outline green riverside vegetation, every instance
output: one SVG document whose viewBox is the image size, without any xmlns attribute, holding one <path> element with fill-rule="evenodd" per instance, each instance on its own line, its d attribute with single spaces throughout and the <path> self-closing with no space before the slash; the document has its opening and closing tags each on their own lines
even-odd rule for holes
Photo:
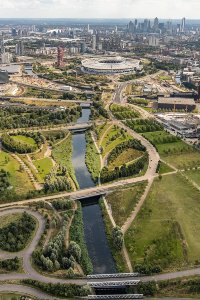
<svg viewBox="0 0 200 300">
<path fill-rule="evenodd" d="M 82 269 L 83 267 L 84 274 L 90 274 L 93 272 L 93 268 L 88 252 L 84 237 L 84 229 L 83 225 L 82 210 L 81 205 L 78 201 L 78 207 L 76 211 L 75 212 L 74 218 L 71 225 L 70 232 L 70 240 L 76 242 L 79 246 L 81 250 L 81 257 L 80 262 Z"/>
<path fill-rule="evenodd" d="M 86 149 L 86 159 L 85 157 L 86 164 L 88 169 L 91 174 L 93 180 L 96 184 L 98 182 L 101 166 L 100 160 L 100 156 L 92 138 L 91 133 L 90 131 L 86 132 L 86 144 L 87 142 Z"/>
</svg>

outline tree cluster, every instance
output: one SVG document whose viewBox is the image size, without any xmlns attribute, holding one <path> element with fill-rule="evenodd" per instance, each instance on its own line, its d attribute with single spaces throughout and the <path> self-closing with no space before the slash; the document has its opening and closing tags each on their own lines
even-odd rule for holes
<svg viewBox="0 0 200 300">
<path fill-rule="evenodd" d="M 59 167 L 52 171 L 51 174 L 47 175 L 45 179 L 44 188 L 45 193 L 51 192 L 49 193 L 65 191 L 70 191 L 72 190 L 72 186 L 71 183 L 68 178 L 68 173 L 66 168 L 62 166 L 59 166 Z"/>
<path fill-rule="evenodd" d="M 10 175 L 9 172 L 4 171 L 6 170 L 1 169 L 0 172 L 0 192 L 3 193 L 8 189 L 10 185 L 9 180 Z"/>
<path fill-rule="evenodd" d="M 12 259 L 1 260 L 0 263 L 0 269 L 3 269 L 7 271 L 18 271 L 20 267 L 20 259 L 17 257 L 16 257 Z"/>
<path fill-rule="evenodd" d="M 93 120 L 99 118 L 101 116 L 102 116 L 107 119 L 109 118 L 109 115 L 106 109 L 105 109 L 102 101 L 98 100 L 99 101 L 93 101 L 93 106 L 91 108 L 91 119 Z"/>
<path fill-rule="evenodd" d="M 32 216 L 31 216 L 25 212 L 24 212 L 21 218 L 15 222 L 12 222 L 5 227 L 1 228 L 0 229 L 0 249 L 7 251 L 14 252 L 19 251 L 25 248 L 26 245 L 28 240 L 29 240 L 31 235 L 35 229 L 36 225 L 36 221 L 34 220 Z"/>
<path fill-rule="evenodd" d="M 134 130 L 139 133 L 149 132 L 158 131 L 162 131 L 163 129 L 163 125 L 160 124 L 156 121 L 152 119 L 151 120 L 149 119 L 143 120 L 145 119 L 140 119 L 138 120 L 130 120 L 126 121 L 126 125 L 130 128 Z"/>
<path fill-rule="evenodd" d="M 1 140 L 3 147 L 7 149 L 8 151 L 20 153 L 20 154 L 27 153 L 31 153 L 36 151 L 38 146 L 24 143 L 20 143 L 20 142 L 14 140 L 9 134 L 5 133 L 4 135 L 3 133 Z"/>
<path fill-rule="evenodd" d="M 57 210 L 67 210 L 72 209 L 72 202 L 66 199 L 57 199 L 59 200 L 54 200 L 52 203 L 53 207 Z"/>
<path fill-rule="evenodd" d="M 122 120 L 128 119 L 137 118 L 139 117 L 139 113 L 135 111 L 130 109 L 130 108 L 123 107 L 119 105 L 113 104 L 112 103 L 111 107 L 110 107 L 112 112 L 117 119 Z"/>
<path fill-rule="evenodd" d="M 128 97 L 128 103 L 135 104 L 141 106 L 147 106 L 148 104 L 148 100 L 142 98 L 138 98 Z"/>
<path fill-rule="evenodd" d="M 18 107 L 13 106 L 11 107 L 5 107 L 1 109 L 0 116 L 0 129 L 8 129 L 25 128 L 36 127 L 56 125 L 70 123 L 76 121 L 80 114 L 82 110 L 80 106 L 69 107 L 64 110 L 46 109 L 33 107 L 27 106 L 29 107 L 22 107 L 24 106 Z"/>
<path fill-rule="evenodd" d="M 93 268 L 88 252 L 84 237 L 84 229 L 82 215 L 82 211 L 80 203 L 78 204 L 78 208 L 75 213 L 70 230 L 70 240 L 75 242 L 79 245 L 81 250 L 81 254 L 80 263 L 82 267 L 85 274 L 90 274 L 93 272 Z"/>
<path fill-rule="evenodd" d="M 119 226 L 115 226 L 117 227 L 113 228 L 112 234 L 113 244 L 116 250 L 120 251 L 120 249 L 121 251 L 123 246 L 124 240 L 123 234 L 120 227 Z"/>
<path fill-rule="evenodd" d="M 22 281 L 23 284 L 31 286 L 41 290 L 56 297 L 74 298 L 75 297 L 83 297 L 88 295 L 90 291 L 89 290 L 87 286 L 81 286 L 73 284 L 64 284 L 56 283 L 58 284 L 50 283 L 44 283 L 34 280 L 30 279 L 26 279 Z"/>
<path fill-rule="evenodd" d="M 121 167 L 117 167 L 113 170 L 110 170 L 106 167 L 103 168 L 101 172 L 101 182 L 104 183 L 116 180 L 120 178 L 123 178 L 135 175 L 140 173 L 140 171 L 142 171 L 147 161 L 148 156 L 146 155 L 144 155 L 144 156 L 131 164 L 127 165 L 122 165 Z"/>
<path fill-rule="evenodd" d="M 107 162 L 108 162 L 108 164 L 114 161 L 120 154 L 126 150 L 131 149 L 135 149 L 141 151 L 145 151 L 145 147 L 143 146 L 139 140 L 135 140 L 135 139 L 133 140 L 125 141 L 125 142 L 118 145 L 110 152 Z"/>
</svg>

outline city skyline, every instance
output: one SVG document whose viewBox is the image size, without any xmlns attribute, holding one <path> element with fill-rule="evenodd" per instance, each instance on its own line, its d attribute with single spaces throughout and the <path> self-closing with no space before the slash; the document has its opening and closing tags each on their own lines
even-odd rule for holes
<svg viewBox="0 0 200 300">
<path fill-rule="evenodd" d="M 184 16 L 189 19 L 198 19 L 199 17 L 198 10 L 199 12 L 200 4 L 198 0 L 193 0 L 189 1 L 185 0 L 179 0 L 175 1 L 171 0 L 162 0 L 164 1 L 156 0 L 109 0 L 109 2 L 105 0 L 77 0 L 74 4 L 74 1 L 54 0 L 33 0 L 31 3 L 26 0 L 20 0 L 16 2 L 16 0 L 10 0 L 6 1 L 0 0 L 1 11 L 0 12 L 0 18 L 54 18 L 128 18 L 155 18 L 153 17 L 176 19 L 181 18 Z"/>
</svg>

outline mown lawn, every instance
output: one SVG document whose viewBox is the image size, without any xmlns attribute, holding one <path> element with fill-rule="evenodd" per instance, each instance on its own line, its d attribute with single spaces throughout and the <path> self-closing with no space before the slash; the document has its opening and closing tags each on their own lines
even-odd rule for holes
<svg viewBox="0 0 200 300">
<path fill-rule="evenodd" d="M 193 151 L 195 152 L 181 153 L 177 154 L 165 155 L 162 156 L 163 160 L 170 164 L 179 169 L 183 169 L 188 168 L 200 166 L 200 152 L 198 151 Z"/>
<path fill-rule="evenodd" d="M 37 145 L 34 139 L 30 137 L 27 137 L 22 135 L 18 135 L 16 136 L 12 136 L 12 137 L 14 140 L 23 144 L 27 144 L 33 146 L 37 146 Z"/>
<path fill-rule="evenodd" d="M 173 174 L 162 178 L 161 180 L 156 179 L 148 197 L 142 209 L 125 236 L 125 241 L 133 267 L 137 263 L 159 265 L 164 270 L 170 270 L 190 265 L 194 265 L 196 261 L 200 261 L 200 221 L 199 217 L 200 211 L 200 192 L 196 189 L 185 179 L 179 174 Z"/>
<path fill-rule="evenodd" d="M 34 160 L 34 164 L 37 169 L 39 173 L 38 172 L 40 179 L 41 177 L 41 182 L 44 182 L 45 177 L 49 174 L 50 174 L 51 170 L 52 170 L 53 166 L 52 160 L 49 158 L 43 158 L 43 159 L 35 161 Z"/>
<path fill-rule="evenodd" d="M 159 174 L 162 174 L 160 175 L 167 173 L 172 172 L 175 170 L 173 169 L 166 164 L 162 162 L 160 163 Z"/>
<path fill-rule="evenodd" d="M 189 171 L 186 171 L 185 174 L 193 181 L 200 186 L 200 170 L 193 170 Z"/>
<path fill-rule="evenodd" d="M 34 189 L 32 184 L 29 179 L 27 173 L 23 170 L 20 169 L 20 164 L 9 154 L 3 151 L 0 151 L 0 169 L 4 169 L 5 171 L 9 172 L 10 176 L 9 180 L 11 185 L 15 189 L 16 193 L 20 194 L 24 194 L 28 192 L 29 191 Z"/>
<path fill-rule="evenodd" d="M 130 215 L 131 213 L 134 209 L 137 203 L 140 199 L 142 195 L 144 192 L 146 186 L 146 182 L 142 182 L 144 183 L 139 183 L 133 186 L 118 190 L 107 195 L 106 199 L 112 210 L 112 214 L 117 225 L 122 226 Z"/>
</svg>

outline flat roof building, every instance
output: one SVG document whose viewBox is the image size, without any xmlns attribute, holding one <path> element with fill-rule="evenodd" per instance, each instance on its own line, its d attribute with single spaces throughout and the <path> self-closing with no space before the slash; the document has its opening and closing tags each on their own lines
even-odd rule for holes
<svg viewBox="0 0 200 300">
<path fill-rule="evenodd" d="M 168 109 L 173 111 L 180 110 L 184 110 L 188 112 L 194 111 L 196 107 L 196 103 L 195 103 L 194 99 L 190 98 L 185 98 L 165 97 L 162 97 L 158 98 L 158 109 Z"/>
</svg>

